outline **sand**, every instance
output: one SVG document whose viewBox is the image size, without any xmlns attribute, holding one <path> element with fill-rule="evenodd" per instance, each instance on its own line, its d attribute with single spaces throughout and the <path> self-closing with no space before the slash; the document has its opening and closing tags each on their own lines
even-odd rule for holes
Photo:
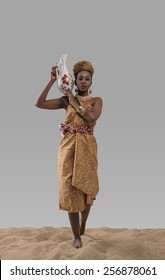
<svg viewBox="0 0 165 280">
<path fill-rule="evenodd" d="M 165 229 L 126 229 L 128 228 L 115 229 L 106 227 L 94 228 L 88 228 L 82 238 L 83 247 L 78 249 L 73 248 L 73 236 L 70 228 L 65 227 L 57 228 L 46 226 L 47 227 L 35 228 L 30 227 L 18 228 L 8 228 L 0 229 L 0 260 L 7 260 L 63 260 L 67 259 L 74 260 L 140 260 L 165 260 Z"/>
</svg>

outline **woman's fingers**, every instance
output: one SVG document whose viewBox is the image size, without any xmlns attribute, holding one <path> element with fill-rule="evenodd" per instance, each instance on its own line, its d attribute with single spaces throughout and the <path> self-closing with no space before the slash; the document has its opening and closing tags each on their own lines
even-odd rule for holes
<svg viewBox="0 0 165 280">
<path fill-rule="evenodd" d="M 54 66 L 52 68 L 51 74 L 56 77 L 56 68 L 58 67 Z"/>
</svg>

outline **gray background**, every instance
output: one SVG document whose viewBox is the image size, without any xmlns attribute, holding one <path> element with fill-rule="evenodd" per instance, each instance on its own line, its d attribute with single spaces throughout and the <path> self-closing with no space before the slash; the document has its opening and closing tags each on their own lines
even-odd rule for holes
<svg viewBox="0 0 165 280">
<path fill-rule="evenodd" d="M 40 93 L 49 80 L 51 67 L 55 65 L 62 53 L 68 53 L 67 66 L 71 72 L 73 63 L 83 59 L 91 61 L 96 69 L 93 80 L 93 96 L 102 96 L 104 102 L 103 111 L 95 129 L 98 145 L 99 169 L 100 191 L 91 212 L 88 222 L 88 227 L 101 227 L 156 228 L 165 226 L 164 217 L 165 209 L 164 198 L 165 192 L 164 188 L 165 184 L 164 172 L 165 168 L 165 133 L 164 128 L 165 112 L 164 108 L 165 100 L 164 76 L 165 72 L 165 49 L 164 30 L 165 22 L 164 11 L 165 5 L 164 1 L 123 1 L 86 1 L 71 0 L 67 1 L 43 1 L 1 0 L 0 15 L 0 31 L 1 37 L 0 50 L 0 91 L 1 95 L 0 106 L 0 126 L 1 130 L 0 161 L 0 227 L 17 227 L 30 226 L 34 227 L 49 226 L 60 227 L 69 225 L 67 213 L 58 209 L 57 184 L 57 156 L 58 148 L 61 138 L 58 125 L 65 117 L 64 110 L 54 111 L 37 109 L 34 105 Z M 49 93 L 51 98 L 60 95 L 55 84 Z"/>
</svg>

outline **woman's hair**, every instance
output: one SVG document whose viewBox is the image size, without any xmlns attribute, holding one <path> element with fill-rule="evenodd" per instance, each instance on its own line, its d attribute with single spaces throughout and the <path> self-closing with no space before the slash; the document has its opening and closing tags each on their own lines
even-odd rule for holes
<svg viewBox="0 0 165 280">
<path fill-rule="evenodd" d="M 81 61 L 77 62 L 75 65 L 74 63 L 73 69 L 73 73 L 76 79 L 78 73 L 81 71 L 85 71 L 84 70 L 89 72 L 91 74 L 91 78 L 92 77 L 94 73 L 94 69 L 92 65 L 89 61 Z"/>
</svg>

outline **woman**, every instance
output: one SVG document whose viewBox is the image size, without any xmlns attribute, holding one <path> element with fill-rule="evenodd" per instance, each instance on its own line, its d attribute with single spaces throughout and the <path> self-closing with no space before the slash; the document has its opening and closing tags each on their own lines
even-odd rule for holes
<svg viewBox="0 0 165 280">
<path fill-rule="evenodd" d="M 74 247 L 79 249 L 82 245 L 81 236 L 85 231 L 86 222 L 90 211 L 90 208 L 99 190 L 97 170 L 98 165 L 97 160 L 97 144 L 93 132 L 97 119 L 100 117 L 102 109 L 102 99 L 99 97 L 92 97 L 89 93 L 91 90 L 92 78 L 94 71 L 92 64 L 88 61 L 80 61 L 74 65 L 73 72 L 75 79 L 75 85 L 77 88 L 77 94 L 73 95 L 71 91 L 67 91 L 64 95 L 59 98 L 51 99 L 47 99 L 48 92 L 56 80 L 56 67 L 52 68 L 50 80 L 38 99 L 36 105 L 37 107 L 45 109 L 60 109 L 62 108 L 66 110 L 66 119 L 64 124 L 60 123 L 60 129 L 63 135 L 62 140 L 60 144 L 58 158 L 58 179 L 59 201 L 59 208 L 68 211 L 69 218 L 74 237 Z M 81 220 L 79 223 L 79 216 L 80 215 Z"/>
</svg>

